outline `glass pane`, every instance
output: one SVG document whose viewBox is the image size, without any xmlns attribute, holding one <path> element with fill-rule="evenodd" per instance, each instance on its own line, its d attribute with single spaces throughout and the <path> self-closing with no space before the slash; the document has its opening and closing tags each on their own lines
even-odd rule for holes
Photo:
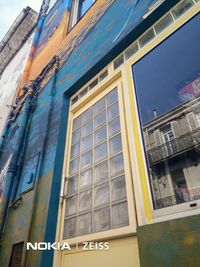
<svg viewBox="0 0 200 267">
<path fill-rule="evenodd" d="M 77 209 L 77 196 L 72 196 L 74 197 L 67 198 L 66 205 L 66 213 L 65 211 L 66 216 L 74 215 L 76 213 Z"/>
<path fill-rule="evenodd" d="M 199 47 L 200 41 L 200 13 L 191 19 L 132 66 L 138 105 L 141 122 L 141 130 L 143 134 L 144 146 L 146 154 L 148 170 L 154 208 L 159 209 L 176 205 L 191 201 L 195 199 L 200 199 L 200 181 L 198 173 L 200 172 L 200 157 L 195 148 L 195 144 L 199 146 L 200 140 L 196 138 L 200 131 L 200 125 L 196 116 L 199 112 L 200 108 L 200 62 L 196 59 L 200 58 L 200 51 Z M 183 1 L 178 4 L 173 13 L 178 17 L 186 11 L 191 5 L 191 1 Z M 192 166 L 196 166 L 194 171 Z M 193 160 L 190 159 L 193 154 Z"/>
<path fill-rule="evenodd" d="M 77 192 L 78 186 L 78 178 L 80 177 L 76 176 L 73 176 L 75 177 L 71 177 L 68 181 L 67 191 L 67 195 L 73 194 Z"/>
<path fill-rule="evenodd" d="M 67 219 L 66 219 L 64 223 L 64 228 L 63 239 L 66 239 L 71 238 L 76 236 L 76 217 L 73 218 Z"/>
<path fill-rule="evenodd" d="M 100 185 L 96 187 L 95 186 L 94 195 L 94 203 L 95 207 L 101 206 L 107 204 L 109 201 L 109 184 L 107 183 Z"/>
<path fill-rule="evenodd" d="M 93 3 L 95 1 L 91 0 L 80 0 L 79 7 L 79 14 L 78 18 L 80 19 L 87 11 Z"/>
<path fill-rule="evenodd" d="M 80 136 L 81 132 L 80 128 L 76 130 L 72 133 L 72 144 L 76 143 L 76 142 L 80 141 Z"/>
<path fill-rule="evenodd" d="M 104 143 L 98 146 L 94 149 L 94 161 L 96 162 L 100 160 L 102 160 L 102 159 L 107 157 L 107 145 L 108 144 Z"/>
<path fill-rule="evenodd" d="M 126 192 L 125 181 L 125 177 L 123 176 L 120 177 L 115 179 L 111 181 L 111 191 L 112 201 L 117 201 L 122 200 L 126 198 Z"/>
<path fill-rule="evenodd" d="M 103 98 L 97 102 L 94 106 L 94 115 L 96 115 L 101 112 L 105 109 L 105 98 Z"/>
<path fill-rule="evenodd" d="M 92 119 L 93 115 L 93 108 L 92 107 L 88 109 L 82 114 L 82 124 L 83 124 L 87 121 Z"/>
<path fill-rule="evenodd" d="M 111 139 L 110 139 L 109 143 L 110 149 L 110 154 L 112 155 L 121 151 L 122 149 L 121 134 L 120 134 L 116 136 Z"/>
<path fill-rule="evenodd" d="M 96 146 L 99 142 L 100 143 L 106 139 L 107 131 L 106 132 L 106 127 L 107 126 L 103 127 L 98 130 L 94 133 L 94 143 Z"/>
<path fill-rule="evenodd" d="M 119 132 L 120 132 L 120 121 L 118 116 L 117 118 L 113 120 L 110 122 L 109 121 L 108 127 L 108 131 L 109 137 L 110 137 L 115 134 Z"/>
<path fill-rule="evenodd" d="M 118 155 L 110 159 L 111 176 L 114 176 L 119 175 L 119 174 L 124 172 L 124 170 L 123 155 L 121 154 L 119 155 Z"/>
<path fill-rule="evenodd" d="M 110 211 L 109 207 L 107 207 L 102 209 L 101 209 L 94 212 L 94 232 L 99 232 L 104 231 L 110 229 Z"/>
<path fill-rule="evenodd" d="M 79 212 L 81 212 L 86 211 L 91 209 L 92 205 L 92 191 L 90 190 L 85 190 L 87 191 L 82 191 L 84 192 L 80 193 L 79 202 Z"/>
<path fill-rule="evenodd" d="M 90 151 L 86 153 L 81 156 L 81 167 L 82 169 L 88 167 L 92 164 L 92 151 Z"/>
<path fill-rule="evenodd" d="M 175 18 L 178 18 L 183 14 L 191 7 L 193 6 L 193 4 L 192 0 L 186 0 L 184 1 L 178 5 L 178 6 L 174 8 L 172 12 Z"/>
<path fill-rule="evenodd" d="M 89 136 L 83 139 L 81 145 L 81 152 L 87 151 L 88 150 L 92 148 L 93 141 L 93 137 L 94 136 L 90 135 Z"/>
<path fill-rule="evenodd" d="M 71 175 L 77 172 L 78 172 L 79 168 L 79 157 L 78 159 L 72 160 L 70 163 L 70 167 L 69 174 Z"/>
<path fill-rule="evenodd" d="M 114 89 L 109 93 L 106 95 L 106 102 L 107 106 L 109 106 L 113 103 L 118 100 L 118 97 L 117 88 Z"/>
<path fill-rule="evenodd" d="M 139 40 L 139 43 L 142 48 L 144 46 L 154 38 L 155 34 L 153 30 L 154 29 L 151 29 L 145 33 Z"/>
<path fill-rule="evenodd" d="M 133 46 L 132 44 L 125 53 L 125 57 L 127 61 L 131 56 L 133 56 L 139 49 L 138 44 L 136 41 L 134 44 L 133 42 Z"/>
<path fill-rule="evenodd" d="M 92 183 L 92 169 L 90 169 L 86 171 L 81 173 L 80 178 L 80 189 L 82 189 L 82 188 L 90 186 Z"/>
<path fill-rule="evenodd" d="M 118 102 L 116 102 L 116 103 L 109 107 L 108 110 L 108 119 L 109 121 L 113 119 L 114 118 L 119 115 L 119 109 Z"/>
<path fill-rule="evenodd" d="M 92 225 L 91 213 L 89 213 L 82 215 L 78 216 L 78 224 L 77 226 L 78 230 L 78 234 L 79 236 L 84 235 L 91 233 Z"/>
<path fill-rule="evenodd" d="M 79 116 L 73 120 L 73 131 L 77 129 L 81 126 L 81 115 Z"/>
<path fill-rule="evenodd" d="M 171 14 L 166 15 L 164 18 L 163 18 L 154 26 L 157 34 L 159 34 L 161 32 L 170 25 L 173 21 Z"/>
<path fill-rule="evenodd" d="M 71 151 L 71 159 L 75 158 L 75 157 L 79 156 L 80 152 L 80 143 L 79 142 L 77 143 L 73 145 L 72 144 Z"/>
<path fill-rule="evenodd" d="M 82 138 L 85 137 L 91 133 L 92 133 L 93 129 L 93 123 L 94 122 L 90 121 L 89 122 L 85 124 L 82 128 Z"/>
<path fill-rule="evenodd" d="M 99 182 L 105 179 L 108 179 L 109 175 L 108 170 L 108 162 L 106 161 L 102 163 L 96 166 L 95 166 L 94 170 L 95 182 Z"/>
<path fill-rule="evenodd" d="M 113 228 L 124 227 L 122 226 L 127 226 L 129 225 L 128 210 L 127 202 L 123 202 L 123 203 L 113 205 L 112 208 L 112 220 Z"/>
<path fill-rule="evenodd" d="M 106 120 L 106 112 L 103 112 L 101 113 L 94 118 L 94 128 L 96 129 L 104 124 L 105 124 Z"/>
</svg>

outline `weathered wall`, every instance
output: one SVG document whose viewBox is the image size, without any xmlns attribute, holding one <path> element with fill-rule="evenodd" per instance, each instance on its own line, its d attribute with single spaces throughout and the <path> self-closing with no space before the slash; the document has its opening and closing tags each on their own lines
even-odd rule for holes
<svg viewBox="0 0 200 267">
<path fill-rule="evenodd" d="M 143 226 L 138 228 L 139 251 L 141 264 L 141 267 L 195 267 L 199 266 L 200 258 L 199 250 L 200 246 L 200 215 L 188 217 L 150 225 Z"/>
</svg>

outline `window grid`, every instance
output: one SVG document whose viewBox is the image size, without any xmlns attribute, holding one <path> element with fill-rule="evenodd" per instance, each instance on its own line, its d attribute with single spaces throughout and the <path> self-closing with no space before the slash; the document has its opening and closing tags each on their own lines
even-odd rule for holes
<svg viewBox="0 0 200 267">
<path fill-rule="evenodd" d="M 120 177 L 122 181 L 125 180 L 124 168 L 124 162 L 122 157 L 122 170 L 118 173 L 112 176 L 111 169 L 111 160 L 119 155 L 123 155 L 122 144 L 119 151 L 115 151 L 111 154 L 110 147 L 111 140 L 117 136 L 121 136 L 120 117 L 119 110 L 118 95 L 117 88 L 114 88 L 112 91 L 95 103 L 95 104 L 73 120 L 73 126 L 72 137 L 74 132 L 80 129 L 80 137 L 78 141 L 72 143 L 73 145 L 80 143 L 79 147 L 80 151 L 79 156 L 71 158 L 72 152 L 71 149 L 70 156 L 70 167 L 72 161 L 79 159 L 79 167 L 77 171 L 70 175 L 68 186 L 71 179 L 76 175 L 78 175 L 78 183 L 77 190 L 73 190 L 76 192 L 68 193 L 67 191 L 67 198 L 65 214 L 65 222 L 70 219 L 76 219 L 76 228 L 74 236 L 71 234 L 65 235 L 65 230 L 63 238 L 65 239 L 83 235 L 85 234 L 78 233 L 78 220 L 79 216 L 86 214 L 90 214 L 92 216 L 92 220 L 90 232 L 86 233 L 87 234 L 104 231 L 111 229 L 127 226 L 127 224 L 117 226 L 117 227 L 114 226 L 112 210 L 114 206 L 121 203 L 125 203 L 127 206 L 127 196 L 116 200 L 112 200 L 112 185 L 113 181 L 117 181 Z M 83 157 L 82 148 L 83 132 L 82 130 L 84 125 L 90 122 L 93 122 L 92 137 L 92 146 L 87 148 L 84 152 L 85 155 L 88 151 L 92 151 L 92 163 L 85 168 L 81 166 L 82 158 Z M 98 229 L 97 228 L 95 232 L 95 213 L 102 210 L 106 213 L 106 208 L 110 209 L 109 210 L 109 223 L 106 229 Z M 95 205 L 95 193 L 101 187 L 108 185 L 108 202 L 102 203 Z M 80 198 L 81 194 L 90 190 L 92 191 L 91 201 L 92 206 L 88 209 L 80 211 L 80 205 L 81 201 Z M 106 163 L 108 167 L 108 171 L 107 176 L 97 181 L 96 178 L 95 169 L 104 163 Z M 87 186 L 81 188 L 81 174 L 86 171 L 92 169 L 92 183 L 87 184 Z M 106 156 L 104 156 L 99 160 L 95 160 L 95 149 L 105 143 L 107 146 L 107 151 Z M 95 145 L 95 133 L 99 130 L 104 128 L 102 127 L 106 127 L 106 137 Z M 69 202 L 73 197 L 76 198 L 75 209 L 76 212 L 72 214 L 67 214 L 68 206 Z M 95 129 L 95 118 L 104 113 L 106 113 L 106 121 L 99 125 Z M 110 123 L 113 123 L 117 120 L 119 120 L 119 126 L 115 132 L 109 133 L 109 127 Z M 115 98 L 110 104 L 107 99 L 108 95 L 112 93 L 116 91 L 117 97 L 116 101 Z M 92 107 L 92 116 L 85 121 L 82 120 L 84 114 Z M 114 111 L 112 114 L 113 116 L 109 121 L 108 111 L 116 105 L 118 105 L 118 112 Z M 104 107 L 102 108 L 95 114 L 95 107 L 100 101 L 104 101 Z M 80 119 L 77 118 L 81 118 L 81 122 L 76 128 L 74 122 Z M 87 135 L 84 135 L 84 138 L 88 137 L 91 133 L 88 132 Z M 102 228 L 102 224 L 98 226 Z M 124 182 L 124 188 L 125 186 L 125 181 Z"/>
</svg>

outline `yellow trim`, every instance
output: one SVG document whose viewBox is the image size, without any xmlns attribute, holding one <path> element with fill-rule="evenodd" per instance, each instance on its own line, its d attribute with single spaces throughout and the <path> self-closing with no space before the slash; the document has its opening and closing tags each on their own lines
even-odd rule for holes
<svg viewBox="0 0 200 267">
<path fill-rule="evenodd" d="M 132 71 L 131 67 L 134 64 L 145 55 L 153 49 L 172 34 L 184 24 L 194 16 L 199 13 L 200 9 L 200 3 L 196 3 L 190 10 L 188 10 L 185 14 L 175 21 L 164 31 L 157 36 L 148 44 L 140 50 L 131 58 L 124 64 L 126 69 L 129 94 L 130 94 L 130 103 L 132 119 L 132 128 L 134 135 L 134 142 L 136 150 L 136 154 L 138 161 L 140 180 L 144 202 L 145 216 L 147 220 L 147 223 L 151 222 L 153 217 L 152 205 L 151 200 L 149 188 L 147 183 L 148 179 L 146 171 L 146 162 L 143 153 L 143 146 L 140 134 L 140 127 L 138 118 L 137 113 L 137 109 L 136 98 L 134 93 L 135 91 L 133 82 Z"/>
</svg>

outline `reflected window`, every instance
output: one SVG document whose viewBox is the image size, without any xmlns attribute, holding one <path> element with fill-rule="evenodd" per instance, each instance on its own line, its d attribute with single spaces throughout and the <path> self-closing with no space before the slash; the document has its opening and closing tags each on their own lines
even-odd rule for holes
<svg viewBox="0 0 200 267">
<path fill-rule="evenodd" d="M 72 139 L 70 153 L 69 176 L 67 189 L 63 239 L 89 234 L 130 225 L 129 224 L 127 198 L 124 167 L 123 150 L 121 134 L 118 94 L 117 88 L 116 87 L 92 106 L 77 117 L 73 119 L 72 132 Z"/>
<path fill-rule="evenodd" d="M 196 16 L 132 66 L 138 104 L 140 118 L 142 126 L 143 138 L 147 157 L 152 195 L 155 210 L 161 208 L 184 203 L 190 201 L 200 199 L 200 182 L 199 178 L 200 166 L 199 148 L 200 144 L 200 132 L 198 116 L 200 109 L 200 60 L 200 52 L 199 48 L 200 44 L 200 14 Z M 176 11 L 176 17 L 183 13 L 184 10 L 180 4 Z M 185 1 L 190 6 L 192 1 Z"/>
</svg>

